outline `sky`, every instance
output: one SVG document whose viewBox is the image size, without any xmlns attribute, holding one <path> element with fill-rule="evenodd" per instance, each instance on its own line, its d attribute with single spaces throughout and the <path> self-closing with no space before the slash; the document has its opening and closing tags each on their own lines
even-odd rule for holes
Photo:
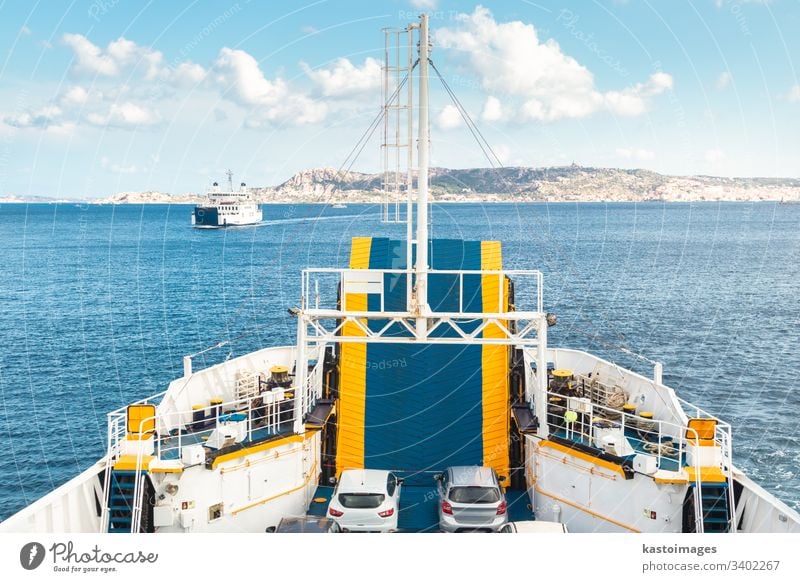
<svg viewBox="0 0 800 582">
<path fill-rule="evenodd" d="M 432 60 L 504 165 L 541 167 L 571 164 L 600 167 L 644 168 L 667 174 L 782 177 L 800 176 L 800 0 L 586 0 L 579 2 L 511 0 L 376 0 L 135 2 L 131 0 L 104 0 L 61 2 L 0 0 L 0 195 L 97 198 L 124 191 L 202 192 L 229 167 L 237 179 L 258 187 L 279 184 L 304 168 L 340 166 L 380 109 L 385 28 L 406 27 L 423 10 L 431 14 Z M 489 164 L 438 79 L 431 79 L 432 164 L 450 168 L 485 167 Z M 382 169 L 378 137 L 369 142 L 352 169 L 369 173 Z"/>
</svg>

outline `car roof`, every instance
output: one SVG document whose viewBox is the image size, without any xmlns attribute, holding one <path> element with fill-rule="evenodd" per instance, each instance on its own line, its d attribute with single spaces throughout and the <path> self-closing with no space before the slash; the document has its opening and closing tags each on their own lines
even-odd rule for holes
<svg viewBox="0 0 800 582">
<path fill-rule="evenodd" d="M 281 519 L 276 531 L 282 533 L 288 533 L 303 532 L 307 533 L 322 532 L 327 532 L 334 521 L 326 517 L 310 516 L 299 516 L 297 517 L 285 517 Z"/>
<path fill-rule="evenodd" d="M 450 474 L 449 479 L 451 485 L 460 486 L 496 486 L 497 482 L 493 471 L 490 467 L 472 466 L 457 466 L 448 468 Z"/>
<path fill-rule="evenodd" d="M 355 491 L 364 491 L 385 492 L 390 471 L 385 470 L 363 469 L 350 469 L 342 472 L 338 482 L 338 490 L 348 489 Z"/>
</svg>

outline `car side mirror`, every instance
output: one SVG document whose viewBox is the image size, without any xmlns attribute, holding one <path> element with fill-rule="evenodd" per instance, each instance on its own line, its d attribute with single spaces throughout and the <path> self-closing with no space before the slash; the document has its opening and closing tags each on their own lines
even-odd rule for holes
<svg viewBox="0 0 800 582">
<path fill-rule="evenodd" d="M 502 483 L 506 481 L 506 476 L 499 476 L 498 479 L 499 482 Z"/>
<path fill-rule="evenodd" d="M 436 473 L 438 474 L 434 474 L 433 478 L 437 481 L 442 481 L 443 479 L 443 474 L 441 473 Z"/>
<path fill-rule="evenodd" d="M 267 527 L 265 531 L 267 533 L 275 533 L 276 531 L 276 526 L 269 526 L 271 527 Z"/>
<path fill-rule="evenodd" d="M 328 481 L 330 485 L 335 485 L 337 481 L 336 477 L 334 476 L 333 476 L 329 478 Z"/>
<path fill-rule="evenodd" d="M 398 486 L 403 484 L 405 480 L 404 478 L 398 478 L 397 477 L 396 482 Z"/>
</svg>

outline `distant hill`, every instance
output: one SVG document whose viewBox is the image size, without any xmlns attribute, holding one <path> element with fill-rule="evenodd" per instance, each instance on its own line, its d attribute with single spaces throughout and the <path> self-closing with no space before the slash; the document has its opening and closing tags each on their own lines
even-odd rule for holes
<svg viewBox="0 0 800 582">
<path fill-rule="evenodd" d="M 539 168 L 522 167 L 459 169 L 432 168 L 430 172 L 430 189 L 434 199 L 442 201 L 628 201 L 771 200 L 800 200 L 800 179 L 780 178 L 727 178 L 708 176 L 669 176 L 646 170 L 635 170 L 572 166 Z M 339 176 L 333 168 L 318 168 L 300 172 L 276 187 L 257 189 L 258 197 L 264 201 L 289 202 L 377 201 L 381 199 L 382 174 L 351 173 Z"/>
<path fill-rule="evenodd" d="M 800 179 L 784 178 L 726 178 L 701 175 L 687 176 L 669 176 L 646 170 L 584 167 L 573 164 L 569 166 L 540 168 L 524 167 L 457 169 L 432 168 L 430 172 L 431 193 L 434 200 L 470 202 L 487 201 L 611 201 L 615 202 L 674 201 L 800 201 Z M 259 200 L 266 203 L 291 203 L 376 202 L 381 200 L 382 174 L 369 174 L 354 172 L 339 174 L 334 168 L 316 168 L 299 172 L 278 186 L 251 188 Z M 195 203 L 203 199 L 202 193 L 175 195 L 158 192 L 124 192 L 89 203 L 119 204 L 132 203 Z M 0 202 L 27 201 L 23 199 L 0 198 Z"/>
</svg>

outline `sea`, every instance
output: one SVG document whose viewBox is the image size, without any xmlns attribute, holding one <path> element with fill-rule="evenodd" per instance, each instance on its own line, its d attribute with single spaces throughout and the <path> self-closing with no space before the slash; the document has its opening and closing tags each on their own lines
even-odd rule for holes
<svg viewBox="0 0 800 582">
<path fill-rule="evenodd" d="M 170 380 L 182 375 L 182 357 L 224 343 L 194 359 L 198 369 L 266 346 L 294 344 L 296 323 L 287 310 L 299 304 L 302 268 L 346 266 L 352 236 L 405 237 L 405 224 L 382 224 L 378 205 L 349 205 L 338 210 L 326 205 L 264 205 L 265 223 L 255 227 L 203 231 L 190 226 L 191 207 L 180 205 L 99 205 L 65 204 L 0 204 L 0 519 L 5 519 L 93 464 L 106 451 L 106 414 L 134 400 L 165 390 Z M 549 330 L 550 345 L 588 350 L 650 377 L 654 360 L 664 363 L 664 381 L 683 398 L 729 422 L 733 426 L 735 464 L 789 505 L 800 509 L 800 385 L 800 206 L 774 203 L 544 203 L 444 204 L 432 206 L 432 237 L 502 241 L 505 267 L 543 271 L 546 310 L 557 315 L 559 324 Z"/>
</svg>

